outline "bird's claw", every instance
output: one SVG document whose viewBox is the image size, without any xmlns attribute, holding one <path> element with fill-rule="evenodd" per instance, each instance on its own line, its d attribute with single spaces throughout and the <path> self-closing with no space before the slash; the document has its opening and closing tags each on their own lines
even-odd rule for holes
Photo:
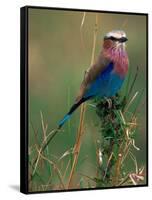
<svg viewBox="0 0 152 200">
<path fill-rule="evenodd" d="M 105 99 L 108 104 L 108 109 L 111 109 L 112 107 L 112 100 L 109 98 L 105 98 Z"/>
</svg>

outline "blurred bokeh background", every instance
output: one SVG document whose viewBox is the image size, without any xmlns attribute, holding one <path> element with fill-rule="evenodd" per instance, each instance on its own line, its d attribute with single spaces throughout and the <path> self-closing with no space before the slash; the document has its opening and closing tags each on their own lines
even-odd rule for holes
<svg viewBox="0 0 152 200">
<path fill-rule="evenodd" d="M 29 11 L 29 112 L 30 120 L 35 130 L 37 130 L 38 139 L 40 142 L 43 136 L 40 113 L 41 111 L 43 114 L 44 120 L 48 125 L 48 129 L 47 133 L 56 127 L 58 122 L 68 110 L 74 101 L 84 75 L 84 71 L 90 66 L 93 41 L 93 35 L 96 13 L 86 12 L 85 20 L 80 34 L 80 27 L 83 15 L 83 12 L 77 11 L 52 10 L 42 9 L 33 9 L 32 7 Z M 95 53 L 95 57 L 97 56 L 102 46 L 102 41 L 105 34 L 114 29 L 123 29 L 126 33 L 128 38 L 127 47 L 130 62 L 129 66 L 131 75 L 131 82 L 135 74 L 137 66 L 139 66 L 139 71 L 136 83 L 133 90 L 132 95 L 138 90 L 140 94 L 145 89 L 138 111 L 138 133 L 136 137 L 136 144 L 141 150 L 135 152 L 139 166 L 145 165 L 146 161 L 146 150 L 147 146 L 146 141 L 146 77 L 146 57 L 147 59 L 146 53 L 147 49 L 146 44 L 146 16 L 144 15 L 102 13 L 98 13 L 98 29 Z M 98 131 L 98 127 L 94 125 L 98 123 L 98 118 L 93 107 L 87 105 L 87 109 L 85 117 L 86 131 L 81 148 L 78 165 L 79 171 L 84 172 L 93 176 L 95 173 L 94 166 L 96 162 L 96 157 L 95 146 L 93 142 L 93 132 Z M 79 108 L 73 115 L 70 121 L 63 128 L 64 132 L 57 135 L 49 146 L 49 152 L 53 155 L 59 157 L 68 149 L 74 146 L 79 120 L 80 112 Z M 33 145 L 34 141 L 34 137 L 33 129 L 29 123 L 29 146 Z M 44 171 L 44 176 L 48 176 L 47 172 Z M 129 163 L 128 168 L 133 164 Z M 87 161 L 82 162 L 83 158 Z M 82 40 L 82 34 L 83 36 L 83 43 Z"/>
</svg>

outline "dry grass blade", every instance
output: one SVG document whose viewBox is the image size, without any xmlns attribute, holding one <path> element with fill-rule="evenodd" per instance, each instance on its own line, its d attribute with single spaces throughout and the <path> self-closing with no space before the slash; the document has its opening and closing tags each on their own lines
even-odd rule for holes
<svg viewBox="0 0 152 200">
<path fill-rule="evenodd" d="M 129 98 L 129 96 L 130 96 L 134 86 L 135 82 L 136 82 L 139 70 L 139 67 L 137 65 L 136 72 L 136 73 L 133 80 L 130 88 L 127 95 L 127 98 Z"/>
<path fill-rule="evenodd" d="M 78 130 L 77 137 L 74 149 L 74 157 L 72 167 L 69 178 L 68 183 L 67 189 L 68 188 L 70 188 L 72 184 L 72 177 L 73 179 L 75 169 L 77 164 L 78 158 L 79 153 L 81 144 L 81 139 L 83 131 L 84 114 L 85 109 L 85 105 L 84 103 L 81 107 L 80 120 L 79 128 Z"/>
<path fill-rule="evenodd" d="M 46 136 L 48 125 L 44 123 L 44 118 L 42 112 L 43 111 L 40 111 L 41 123 L 42 127 L 43 137 L 44 138 L 43 141 L 46 141 L 47 135 Z M 49 153 L 49 149 L 47 145 L 46 150 L 46 152 L 45 153 L 48 158 Z M 49 166 L 49 173 L 51 173 L 51 166 Z"/>
<path fill-rule="evenodd" d="M 50 160 L 46 157 L 43 155 L 42 154 L 40 151 L 40 150 L 37 149 L 38 153 L 42 159 L 46 160 L 49 164 L 53 166 L 54 170 L 55 170 L 59 179 L 63 189 L 65 189 L 64 182 L 63 183 L 63 178 L 60 171 L 54 162 Z"/>
<path fill-rule="evenodd" d="M 65 171 L 63 175 L 63 177 L 64 179 L 66 175 L 71 162 L 71 159 L 69 159 L 69 160 L 66 167 Z"/>
<path fill-rule="evenodd" d="M 136 158 L 130 150 L 129 152 L 130 156 L 133 161 L 135 165 L 136 174 L 138 174 L 139 170 L 138 171 L 138 166 Z"/>
<path fill-rule="evenodd" d="M 139 107 L 139 104 L 144 93 L 144 88 L 141 93 L 140 94 L 140 95 L 137 100 L 136 107 L 132 114 L 132 118 L 135 118 L 135 115 Z"/>
<path fill-rule="evenodd" d="M 68 110 L 71 104 L 70 101 L 70 87 L 68 87 L 67 96 L 68 96 L 67 100 L 67 104 Z M 68 132 L 70 135 L 71 131 L 71 122 L 72 121 L 68 120 Z"/>
<path fill-rule="evenodd" d="M 113 156 L 113 152 L 112 151 L 108 159 L 106 168 L 105 173 L 103 179 L 104 180 L 107 174 L 107 173 L 109 166 L 109 165 L 111 161 Z"/>
<path fill-rule="evenodd" d="M 86 177 L 86 178 L 91 180 L 96 183 L 96 180 L 95 179 L 88 176 L 82 173 L 79 173 L 81 176 Z"/>
<path fill-rule="evenodd" d="M 97 151 L 97 157 L 98 165 L 101 167 L 103 163 L 103 154 L 101 148 L 98 148 Z"/>
<path fill-rule="evenodd" d="M 129 102 L 126 106 L 124 113 L 125 112 L 126 112 L 130 106 L 136 98 L 139 92 L 136 92 Z"/>
<path fill-rule="evenodd" d="M 141 149 L 135 145 L 135 141 L 136 140 L 132 139 L 132 146 L 138 151 Z"/>
<path fill-rule="evenodd" d="M 74 152 L 73 148 L 71 148 L 69 149 L 62 154 L 62 156 L 57 160 L 60 161 L 65 157 L 69 155 L 74 153 Z"/>
<path fill-rule="evenodd" d="M 40 111 L 41 122 L 43 134 L 44 140 L 46 140 L 46 134 L 48 125 L 46 124 L 45 126 L 44 121 L 42 111 Z"/>
<path fill-rule="evenodd" d="M 113 186 L 116 186 L 118 184 L 119 178 L 121 167 L 121 163 L 123 156 L 123 142 L 120 144 L 118 156 L 115 166 L 115 170 L 112 182 L 113 182 Z"/>
<path fill-rule="evenodd" d="M 85 19 L 86 15 L 86 11 L 85 13 L 84 11 L 81 23 L 80 30 L 81 30 L 84 24 Z"/>
<path fill-rule="evenodd" d="M 49 133 L 44 141 L 43 141 L 39 152 L 42 153 L 50 142 L 59 131 L 59 129 L 55 129 L 53 130 Z M 34 167 L 32 168 L 34 168 L 31 179 L 33 177 L 36 171 L 40 157 L 40 154 L 38 153 L 37 157 L 33 162 Z"/>
<path fill-rule="evenodd" d="M 31 120 L 30 122 L 30 125 L 33 131 L 34 135 L 35 144 L 39 145 L 38 134 L 38 128 L 36 131 L 33 124 Z"/>
<path fill-rule="evenodd" d="M 41 174 L 40 176 L 38 172 L 35 172 L 35 173 L 39 179 L 40 179 L 42 183 L 44 183 L 46 182 L 42 179 Z M 29 164 L 32 170 L 33 166 L 30 160 L 29 159 Z M 32 173 L 30 171 L 30 177 L 32 176 Z M 31 181 L 31 177 L 30 179 L 29 177 L 29 184 Z"/>
<path fill-rule="evenodd" d="M 120 181 L 120 183 L 116 186 L 120 186 L 127 182 L 129 178 L 129 175 L 126 175 L 128 176 L 124 177 L 122 181 Z"/>
<path fill-rule="evenodd" d="M 98 14 L 96 14 L 96 18 L 94 31 L 93 40 L 93 46 L 92 51 L 91 62 L 91 66 L 94 62 L 95 50 L 97 36 L 98 26 Z"/>
<path fill-rule="evenodd" d="M 124 149 L 124 153 L 121 163 L 121 166 L 127 157 L 130 149 L 131 144 L 131 140 L 129 140 L 126 144 L 125 148 Z"/>
<path fill-rule="evenodd" d="M 83 40 L 83 35 L 82 31 L 85 20 L 86 16 L 86 12 L 84 12 L 83 15 L 80 27 L 80 31 L 81 41 L 83 47 L 85 50 L 84 38 Z"/>
</svg>

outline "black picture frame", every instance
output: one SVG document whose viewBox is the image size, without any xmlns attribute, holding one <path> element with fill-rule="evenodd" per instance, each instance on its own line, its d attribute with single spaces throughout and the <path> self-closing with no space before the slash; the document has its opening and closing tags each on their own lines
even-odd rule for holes
<svg viewBox="0 0 152 200">
<path fill-rule="evenodd" d="M 89 190 L 106 189 L 110 189 L 111 187 L 102 188 L 80 189 L 59 190 L 43 191 L 33 192 L 29 192 L 28 187 L 28 124 L 29 120 L 28 115 L 28 104 L 29 106 L 28 97 L 29 93 L 28 86 L 28 44 L 28 13 L 29 9 L 43 9 L 50 10 L 73 11 L 77 12 L 78 11 L 82 11 L 100 13 L 112 13 L 116 14 L 137 15 L 142 15 L 146 16 L 146 31 L 147 29 L 146 43 L 147 47 L 146 52 L 147 57 L 146 60 L 146 75 L 147 79 L 146 86 L 146 96 L 147 100 L 146 105 L 146 115 L 147 113 L 146 120 L 146 126 L 147 130 L 146 135 L 146 144 L 147 142 L 146 153 L 147 156 L 146 161 L 147 161 L 146 166 L 146 171 L 147 175 L 146 180 L 146 184 L 134 186 L 120 186 L 112 187 L 112 189 L 119 188 L 126 188 L 137 187 L 148 186 L 148 131 L 148 13 L 123 12 L 114 11 L 94 10 L 89 10 L 70 8 L 49 7 L 31 6 L 25 6 L 20 9 L 20 46 L 21 44 L 20 53 L 20 103 L 21 101 L 20 108 L 20 162 L 20 191 L 25 194 L 38 193 L 60 192 L 71 191 Z"/>
</svg>

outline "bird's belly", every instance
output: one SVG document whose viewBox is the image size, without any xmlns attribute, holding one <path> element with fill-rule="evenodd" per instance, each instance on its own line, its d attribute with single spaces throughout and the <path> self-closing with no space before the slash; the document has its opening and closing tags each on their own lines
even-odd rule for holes
<svg viewBox="0 0 152 200">
<path fill-rule="evenodd" d="M 90 86 L 87 92 L 86 93 L 85 97 L 92 95 L 94 96 L 105 97 L 109 97 L 113 96 L 118 92 L 121 87 L 124 80 L 124 79 L 115 73 L 111 72 L 113 73 L 105 74 L 104 74 L 96 79 Z"/>
<path fill-rule="evenodd" d="M 118 75 L 114 73 L 112 73 L 109 78 L 108 80 L 101 80 L 101 82 L 99 87 L 98 94 L 96 95 L 101 96 L 110 97 L 115 95 L 120 89 L 124 80 L 123 78 Z"/>
</svg>

